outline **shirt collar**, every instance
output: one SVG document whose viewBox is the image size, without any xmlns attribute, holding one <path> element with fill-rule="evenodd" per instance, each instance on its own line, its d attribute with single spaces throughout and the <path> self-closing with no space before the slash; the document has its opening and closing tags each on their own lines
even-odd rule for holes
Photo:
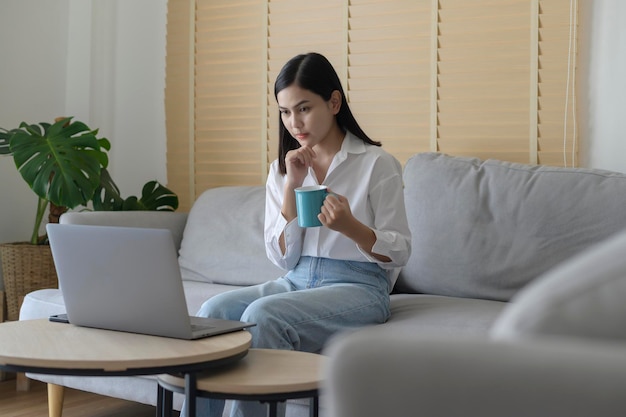
<svg viewBox="0 0 626 417">
<path fill-rule="evenodd" d="M 343 141 L 340 149 L 335 155 L 331 163 L 327 173 L 327 178 L 334 169 L 343 162 L 347 159 L 349 154 L 358 154 L 366 152 L 366 147 L 365 142 L 353 134 L 351 132 L 347 131 Z M 315 179 L 315 174 L 312 168 L 313 167 L 309 167 L 309 175 Z"/>
<path fill-rule="evenodd" d="M 365 143 L 359 138 L 353 134 L 351 132 L 347 131 L 340 150 L 337 155 L 342 161 L 346 159 L 348 154 L 358 154 L 366 152 Z"/>
</svg>

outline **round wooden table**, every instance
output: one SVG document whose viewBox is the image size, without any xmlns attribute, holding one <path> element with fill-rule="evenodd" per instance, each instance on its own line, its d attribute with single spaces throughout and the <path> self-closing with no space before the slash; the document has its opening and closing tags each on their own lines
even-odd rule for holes
<svg viewBox="0 0 626 417">
<path fill-rule="evenodd" d="M 209 369 L 200 373 L 196 374 L 196 384 L 197 396 L 210 398 L 268 402 L 268 416 L 277 416 L 277 403 L 291 399 L 302 398 L 311 398 L 310 416 L 317 416 L 319 404 L 319 389 L 321 382 L 320 370 L 326 358 L 317 354 L 295 351 L 264 349 L 250 349 L 244 358 L 234 363 L 220 367 Z M 159 385 L 168 391 L 169 395 L 173 392 L 182 392 L 188 384 L 185 378 L 172 375 L 162 375 L 158 377 Z M 171 415 L 166 409 L 166 416 Z"/>
<path fill-rule="evenodd" d="M 191 375 L 213 366 L 219 366 L 239 360 L 247 353 L 251 340 L 251 334 L 245 330 L 192 341 L 83 327 L 41 319 L 37 320 L 5 322 L 0 324 L 0 368 L 10 372 L 25 372 L 61 375 L 91 376 L 150 375 L 168 373 Z M 194 393 L 186 390 L 187 395 Z"/>
</svg>

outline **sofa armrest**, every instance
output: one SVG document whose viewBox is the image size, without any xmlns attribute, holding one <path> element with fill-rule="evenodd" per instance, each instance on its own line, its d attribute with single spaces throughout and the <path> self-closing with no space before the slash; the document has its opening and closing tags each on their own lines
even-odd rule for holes
<svg viewBox="0 0 626 417">
<path fill-rule="evenodd" d="M 330 359 L 323 372 L 326 379 L 325 393 L 328 397 L 331 417 L 428 416 L 534 417 L 538 416 L 569 417 L 600 415 L 604 417 L 621 416 L 626 412 L 626 363 L 623 359 L 626 349 L 623 345 L 565 340 L 510 342 L 496 342 L 484 339 L 438 335 L 405 335 L 387 331 L 383 327 L 364 330 L 335 340 L 326 351 Z"/>
<path fill-rule="evenodd" d="M 187 219 L 187 213 L 183 212 L 153 211 L 85 211 L 81 212 L 67 212 L 61 216 L 60 223 L 67 224 L 99 225 L 129 227 L 139 227 L 169 229 L 172 233 L 177 250 L 179 249 Z"/>
</svg>

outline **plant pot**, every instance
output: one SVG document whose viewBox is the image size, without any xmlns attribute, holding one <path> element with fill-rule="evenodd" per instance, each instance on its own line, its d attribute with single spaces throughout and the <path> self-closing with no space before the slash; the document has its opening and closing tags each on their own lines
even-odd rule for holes
<svg viewBox="0 0 626 417">
<path fill-rule="evenodd" d="M 2 268 L 7 305 L 7 320 L 18 320 L 20 308 L 24 297 L 29 293 L 38 289 L 58 287 L 58 280 L 49 245 L 34 245 L 24 242 L 10 243 L 0 244 L 0 255 L 2 262 Z"/>
</svg>

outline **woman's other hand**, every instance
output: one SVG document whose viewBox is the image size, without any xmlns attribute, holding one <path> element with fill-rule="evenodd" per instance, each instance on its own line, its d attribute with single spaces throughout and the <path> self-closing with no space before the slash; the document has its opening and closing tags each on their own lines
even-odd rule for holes
<svg viewBox="0 0 626 417">
<path fill-rule="evenodd" d="M 285 157 L 285 162 L 287 174 L 287 186 L 292 189 L 302 186 L 304 179 L 308 173 L 308 169 L 312 166 L 313 160 L 316 156 L 315 151 L 311 148 L 307 146 L 302 146 L 302 147 L 288 151 Z"/>
</svg>

